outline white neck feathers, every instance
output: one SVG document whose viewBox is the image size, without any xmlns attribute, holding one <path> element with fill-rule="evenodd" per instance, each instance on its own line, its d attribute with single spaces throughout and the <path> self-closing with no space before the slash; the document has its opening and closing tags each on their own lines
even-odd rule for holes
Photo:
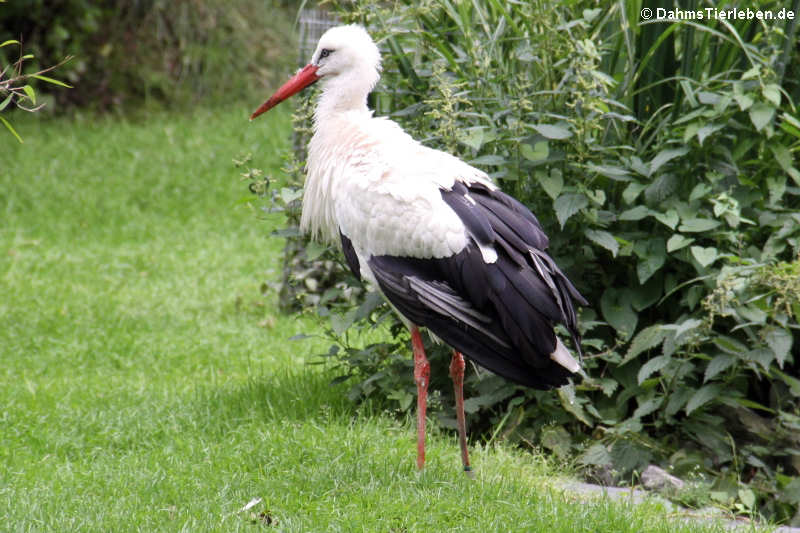
<svg viewBox="0 0 800 533">
<path fill-rule="evenodd" d="M 353 160 L 364 156 L 366 150 L 375 143 L 370 140 L 368 123 L 372 120 L 372 113 L 367 106 L 367 96 L 379 79 L 379 74 L 376 68 L 367 67 L 360 69 L 355 68 L 323 80 L 324 85 L 315 110 L 314 119 L 314 134 L 309 144 L 306 179 L 301 222 L 301 230 L 311 233 L 312 237 L 333 243 L 339 240 L 338 228 L 334 215 L 333 198 L 337 180 Z"/>
<path fill-rule="evenodd" d="M 351 111 L 358 111 L 367 112 L 367 97 L 379 79 L 379 74 L 373 67 L 363 69 L 354 69 L 327 79 L 323 78 L 324 87 L 315 111 L 315 131 L 332 120 L 339 114 Z"/>
</svg>

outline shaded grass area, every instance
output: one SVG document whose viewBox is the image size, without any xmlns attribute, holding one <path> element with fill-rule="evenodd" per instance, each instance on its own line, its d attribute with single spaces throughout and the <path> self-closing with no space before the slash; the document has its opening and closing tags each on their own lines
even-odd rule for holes
<svg viewBox="0 0 800 533">
<path fill-rule="evenodd" d="M 428 467 L 423 474 L 414 469 L 413 425 L 347 403 L 343 389 L 330 386 L 331 374 L 323 367 L 307 365 L 311 355 L 327 350 L 320 340 L 288 341 L 295 333 L 315 331 L 314 320 L 278 314 L 273 295 L 261 296 L 259 284 L 277 276 L 282 241 L 268 236 L 277 220 L 259 220 L 238 202 L 245 190 L 230 160 L 242 152 L 253 152 L 261 166 L 279 177 L 280 155 L 287 141 L 288 117 L 282 110 L 258 126 L 246 123 L 247 110 L 201 110 L 192 115 L 156 114 L 136 119 L 82 118 L 39 122 L 34 119 L 17 121 L 24 145 L 5 140 L 0 147 L 0 407 L 0 524 L 11 531 L 221 531 L 273 529 L 284 531 L 697 531 L 698 527 L 665 520 L 666 511 L 654 502 L 637 507 L 601 500 L 586 503 L 547 485 L 557 473 L 542 457 L 495 446 L 473 449 L 478 478 L 469 482 L 459 471 L 458 447 L 453 436 L 434 433 L 429 439 Z M 239 510 L 255 497 L 262 500 L 245 513 Z"/>
</svg>

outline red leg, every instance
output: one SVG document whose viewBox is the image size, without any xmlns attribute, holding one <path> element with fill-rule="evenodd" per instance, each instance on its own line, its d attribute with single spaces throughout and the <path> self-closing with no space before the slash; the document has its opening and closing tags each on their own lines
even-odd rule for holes
<svg viewBox="0 0 800 533">
<path fill-rule="evenodd" d="M 466 434 L 466 428 L 464 408 L 464 400 L 463 387 L 465 364 L 464 359 L 461 353 L 454 350 L 450 366 L 450 374 L 453 381 L 456 403 L 456 410 L 457 422 L 463 467 L 468 476 L 472 477 L 473 473 L 470 465 Z"/>
<path fill-rule="evenodd" d="M 423 342 L 418 328 L 414 325 L 411 329 L 411 338 L 414 357 L 414 376 L 418 394 L 417 413 L 418 452 L 417 461 L 417 465 L 420 470 L 424 467 L 425 457 L 425 432 L 427 397 L 427 391 L 429 383 L 430 371 L 430 365 L 425 354 Z"/>
</svg>

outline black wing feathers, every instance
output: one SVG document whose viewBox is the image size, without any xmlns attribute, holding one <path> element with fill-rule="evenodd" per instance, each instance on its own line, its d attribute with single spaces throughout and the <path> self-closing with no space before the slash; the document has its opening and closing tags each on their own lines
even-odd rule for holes
<svg viewBox="0 0 800 533">
<path fill-rule="evenodd" d="M 495 238 L 495 234 L 492 226 L 483 214 L 481 209 L 475 201 L 470 198 L 465 187 L 459 183 L 456 183 L 464 190 L 464 194 L 458 193 L 442 197 L 461 219 L 472 236 L 481 244 L 488 244 L 494 242 Z"/>
<path fill-rule="evenodd" d="M 342 250 L 346 261 L 350 269 L 358 280 L 361 281 L 360 264 L 357 255 L 350 239 L 340 231 L 340 237 L 342 246 Z"/>
<path fill-rule="evenodd" d="M 524 215 L 531 213 L 526 209 L 525 213 L 521 213 L 510 205 L 489 196 L 476 195 L 482 205 L 498 222 L 498 231 L 509 237 L 513 235 L 517 237 L 513 239 L 518 244 L 520 240 L 539 249 L 543 250 L 547 248 L 549 241 L 535 217 L 530 218 Z M 511 196 L 503 195 L 508 199 L 514 200 Z"/>
<path fill-rule="evenodd" d="M 548 388 L 565 383 L 570 372 L 549 358 L 557 343 L 553 327 L 554 322 L 563 323 L 570 332 L 580 354 L 580 340 L 572 299 L 587 305 L 582 297 L 545 251 L 549 241 L 535 216 L 516 200 L 500 191 L 478 184 L 456 182 L 451 190 L 441 190 L 442 198 L 461 219 L 470 238 L 468 246 L 452 257 L 423 259 L 404 257 L 374 256 L 369 259 L 369 265 L 385 295 L 398 311 L 414 323 L 426 327 L 443 340 L 483 366 L 513 381 L 536 388 Z M 491 247 L 498 254 L 496 259 L 484 255 L 480 247 Z"/>
<path fill-rule="evenodd" d="M 412 323 L 426 327 L 449 345 L 463 353 L 482 366 L 508 379 L 533 388 L 548 389 L 565 383 L 569 373 L 566 369 L 559 367 L 550 372 L 536 372 L 520 358 L 519 349 L 505 330 L 505 326 L 494 311 L 493 315 L 484 315 L 469 302 L 459 296 L 449 284 L 431 279 L 434 274 L 441 276 L 439 268 L 443 262 L 460 263 L 468 255 L 463 252 L 450 259 L 421 260 L 388 256 L 373 256 L 369 261 L 369 265 L 386 297 L 394 307 Z M 416 275 L 408 275 L 409 264 L 419 268 Z M 443 302 L 451 303 L 450 308 L 444 308 Z"/>
</svg>

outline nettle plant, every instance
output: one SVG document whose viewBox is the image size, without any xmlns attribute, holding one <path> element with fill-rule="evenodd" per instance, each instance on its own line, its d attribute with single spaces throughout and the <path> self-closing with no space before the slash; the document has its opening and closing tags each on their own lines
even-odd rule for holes
<svg viewBox="0 0 800 533">
<path fill-rule="evenodd" d="M 385 55 L 382 81 L 371 97 L 376 113 L 390 116 L 426 144 L 448 150 L 489 172 L 503 187 L 533 209 L 551 236 L 551 252 L 593 305 L 581 311 L 586 377 L 554 393 L 523 390 L 484 372 L 471 373 L 466 407 L 472 434 L 543 446 L 562 458 L 571 457 L 604 481 L 633 480 L 646 464 L 658 462 L 699 484 L 710 501 L 741 512 L 788 520 L 798 512 L 800 493 L 800 345 L 797 341 L 800 316 L 800 175 L 793 157 L 800 148 L 800 120 L 793 102 L 800 94 L 796 27 L 752 21 L 641 23 L 638 3 L 552 5 L 544 2 L 427 0 L 380 5 L 368 2 L 334 4 L 342 21 L 363 23 L 380 41 Z M 338 299 L 347 286 L 334 281 L 319 291 L 334 347 L 324 356 L 340 365 L 343 379 L 353 377 L 352 398 L 368 398 L 402 411 L 412 408 L 413 385 L 407 377 L 410 361 L 399 338 L 405 334 L 377 298 Z M 433 376 L 446 376 L 445 356 L 432 355 Z M 389 332 L 377 343 L 362 342 L 376 326 Z M 449 402 L 449 386 L 441 383 L 442 400 Z"/>
<path fill-rule="evenodd" d="M 796 284 L 786 282 L 798 271 L 800 223 L 797 213 L 800 178 L 791 154 L 799 147 L 796 111 L 772 66 L 776 57 L 768 35 L 762 35 L 763 47 L 744 45 L 737 60 L 708 66 L 717 51 L 695 51 L 695 71 L 676 79 L 673 100 L 651 109 L 651 117 L 638 117 L 630 135 L 619 140 L 634 148 L 631 154 L 609 152 L 587 165 L 589 179 L 577 180 L 575 195 L 588 183 L 601 184 L 607 199 L 603 206 L 593 206 L 589 194 L 576 218 L 586 226 L 583 234 L 613 257 L 611 263 L 598 258 L 588 264 L 606 287 L 599 296 L 599 314 L 616 333 L 614 346 L 603 336 L 587 340 L 598 348 L 585 387 L 597 383 L 604 395 L 579 395 L 578 400 L 594 430 L 601 428 L 604 436 L 580 456 L 584 464 L 630 472 L 655 459 L 669 457 L 668 464 L 681 474 L 710 471 L 717 474 L 713 499 L 743 511 L 757 511 L 786 519 L 797 511 L 799 425 L 796 335 L 800 297 Z M 603 207 L 615 215 L 608 221 Z M 636 91 L 629 107 L 636 107 Z"/>
<path fill-rule="evenodd" d="M 612 348 L 603 336 L 586 341 L 600 348 L 589 374 L 604 393 L 578 398 L 592 426 L 604 428 L 604 437 L 581 456 L 583 463 L 632 471 L 657 457 L 669 454 L 669 464 L 679 473 L 709 470 L 722 473 L 713 496 L 724 503 L 738 503 L 747 511 L 758 509 L 787 517 L 798 494 L 779 490 L 789 484 L 797 485 L 798 403 L 797 356 L 792 353 L 800 312 L 798 286 L 786 282 L 798 269 L 800 222 L 796 211 L 799 180 L 787 154 L 796 139 L 790 114 L 785 114 L 785 131 L 775 131 L 761 114 L 776 112 L 769 90 L 745 72 L 736 80 L 680 85 L 687 113 L 664 126 L 652 146 L 661 148 L 649 159 L 636 156 L 620 159 L 600 170 L 622 190 L 608 206 L 617 216 L 602 228 L 583 231 L 617 260 L 610 264 L 595 263 L 606 287 L 599 298 L 599 313 L 617 335 Z M 759 499 L 739 495 L 739 480 L 755 483 Z M 606 246 L 598 237 L 592 230 L 610 234 L 620 247 Z M 614 458 L 614 450 L 634 446 L 639 452 Z M 791 504 L 779 512 L 777 494 L 784 494 Z"/>
</svg>

